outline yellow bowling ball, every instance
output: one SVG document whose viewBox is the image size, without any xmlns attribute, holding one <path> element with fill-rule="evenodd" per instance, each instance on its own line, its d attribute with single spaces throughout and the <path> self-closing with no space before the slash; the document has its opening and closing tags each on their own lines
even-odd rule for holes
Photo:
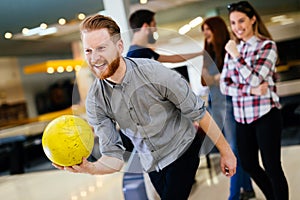
<svg viewBox="0 0 300 200">
<path fill-rule="evenodd" d="M 42 143 L 43 149 L 46 155 L 50 161 L 61 166 L 72 166 L 81 163 L 83 157 L 87 157 L 91 154 L 94 144 L 94 135 L 92 130 L 88 123 L 83 119 L 77 116 L 71 115 L 63 115 L 53 120 L 48 124 L 44 130 L 42 138 Z"/>
</svg>

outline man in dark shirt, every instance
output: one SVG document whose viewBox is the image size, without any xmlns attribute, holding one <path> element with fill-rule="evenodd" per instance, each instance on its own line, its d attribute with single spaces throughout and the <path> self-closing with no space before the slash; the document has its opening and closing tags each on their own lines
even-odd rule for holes
<svg viewBox="0 0 300 200">
<path fill-rule="evenodd" d="M 157 41 L 154 38 L 153 33 L 157 31 L 155 17 L 155 13 L 149 10 L 138 10 L 130 15 L 129 22 L 133 32 L 133 36 L 132 41 L 127 54 L 127 57 L 138 58 L 147 58 L 156 60 L 160 62 L 168 62 L 172 63 L 183 62 L 187 60 L 204 54 L 202 51 L 193 53 L 185 54 L 165 55 L 159 54 L 150 48 L 149 49 L 149 44 L 153 44 Z"/>
</svg>

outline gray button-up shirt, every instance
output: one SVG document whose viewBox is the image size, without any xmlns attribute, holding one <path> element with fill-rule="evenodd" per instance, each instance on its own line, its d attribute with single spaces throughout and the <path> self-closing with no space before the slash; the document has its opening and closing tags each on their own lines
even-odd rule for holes
<svg viewBox="0 0 300 200">
<path fill-rule="evenodd" d="M 201 119 L 205 112 L 204 101 L 193 93 L 189 85 L 179 73 L 167 68 L 160 63 L 156 61 L 148 59 L 132 59 L 124 58 L 126 63 L 126 74 L 121 84 L 112 84 L 106 80 L 102 80 L 96 79 L 90 88 L 86 103 L 87 114 L 89 123 L 94 127 L 94 131 L 98 135 L 101 154 L 122 159 L 124 150 L 120 136 L 115 125 L 117 123 L 124 134 L 130 138 L 138 152 L 141 160 L 141 163 L 145 171 L 159 170 L 165 167 L 182 155 L 192 142 L 196 134 L 196 130 L 193 125 L 193 121 Z"/>
</svg>

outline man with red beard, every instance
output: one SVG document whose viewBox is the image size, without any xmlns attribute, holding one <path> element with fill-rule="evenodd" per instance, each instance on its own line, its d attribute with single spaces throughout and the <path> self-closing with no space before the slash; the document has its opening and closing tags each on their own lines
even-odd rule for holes
<svg viewBox="0 0 300 200">
<path fill-rule="evenodd" d="M 194 121 L 199 121 L 199 125 L 215 144 L 221 155 L 220 163 L 222 172 L 229 177 L 235 174 L 236 166 L 236 159 L 229 145 L 220 130 L 207 111 L 204 105 L 204 101 L 194 94 L 185 79 L 178 73 L 153 60 L 147 59 L 130 59 L 121 56 L 123 49 L 123 42 L 120 36 L 120 28 L 111 18 L 101 15 L 94 15 L 85 19 L 80 26 L 81 36 L 86 59 L 92 72 L 96 78 L 89 91 L 86 102 L 88 121 L 99 138 L 99 145 L 102 156 L 95 162 L 90 162 L 84 157 L 81 164 L 68 167 L 59 166 L 54 164 L 57 168 L 76 173 L 103 174 L 118 172 L 122 169 L 124 163 L 123 156 L 125 149 L 116 126 L 116 122 L 124 134 L 131 140 L 139 155 L 143 170 L 148 173 L 153 185 L 162 199 L 169 199 L 184 200 L 188 199 L 199 164 L 199 150 L 202 142 L 193 124 Z"/>
</svg>

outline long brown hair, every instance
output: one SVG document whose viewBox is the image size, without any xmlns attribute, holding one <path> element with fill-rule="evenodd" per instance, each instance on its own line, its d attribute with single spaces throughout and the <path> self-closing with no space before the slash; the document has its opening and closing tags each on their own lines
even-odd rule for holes
<svg viewBox="0 0 300 200">
<path fill-rule="evenodd" d="M 212 17 L 205 19 L 201 26 L 202 32 L 204 29 L 204 25 L 207 25 L 210 29 L 213 34 L 213 38 L 212 44 L 209 44 L 205 38 L 204 50 L 205 48 L 205 50 L 214 61 L 216 61 L 216 64 L 220 72 L 222 72 L 221 71 L 223 67 L 225 54 L 226 54 L 225 47 L 226 44 L 230 38 L 230 35 L 228 30 L 226 24 L 222 18 L 218 16 L 214 16 L 216 17 Z M 204 56 L 204 66 L 212 61 L 211 60 L 211 59 L 206 56 Z"/>
<path fill-rule="evenodd" d="M 253 25 L 253 29 L 255 36 L 256 36 L 262 39 L 271 39 L 272 41 L 272 37 L 262 20 L 259 14 L 258 13 L 251 4 L 247 1 L 239 1 L 241 2 L 233 3 L 228 5 L 227 8 L 229 12 L 229 16 L 232 12 L 236 11 L 241 12 L 245 14 L 251 19 L 252 19 L 254 15 L 256 17 L 256 21 Z M 241 40 L 237 38 L 233 32 L 234 41 L 238 42 Z"/>
<path fill-rule="evenodd" d="M 234 11 L 245 13 L 251 20 L 254 15 L 256 18 L 256 20 L 253 26 L 254 35 L 261 39 L 268 39 L 273 40 L 271 35 L 266 27 L 257 11 L 254 8 L 248 1 L 239 1 L 241 2 L 229 4 L 227 7 L 228 11 L 229 11 L 229 15 Z M 232 36 L 234 40 L 238 43 L 239 43 L 241 39 L 237 38 L 235 34 L 233 33 L 232 32 Z M 279 54 L 276 63 L 277 66 L 280 62 Z"/>
</svg>

